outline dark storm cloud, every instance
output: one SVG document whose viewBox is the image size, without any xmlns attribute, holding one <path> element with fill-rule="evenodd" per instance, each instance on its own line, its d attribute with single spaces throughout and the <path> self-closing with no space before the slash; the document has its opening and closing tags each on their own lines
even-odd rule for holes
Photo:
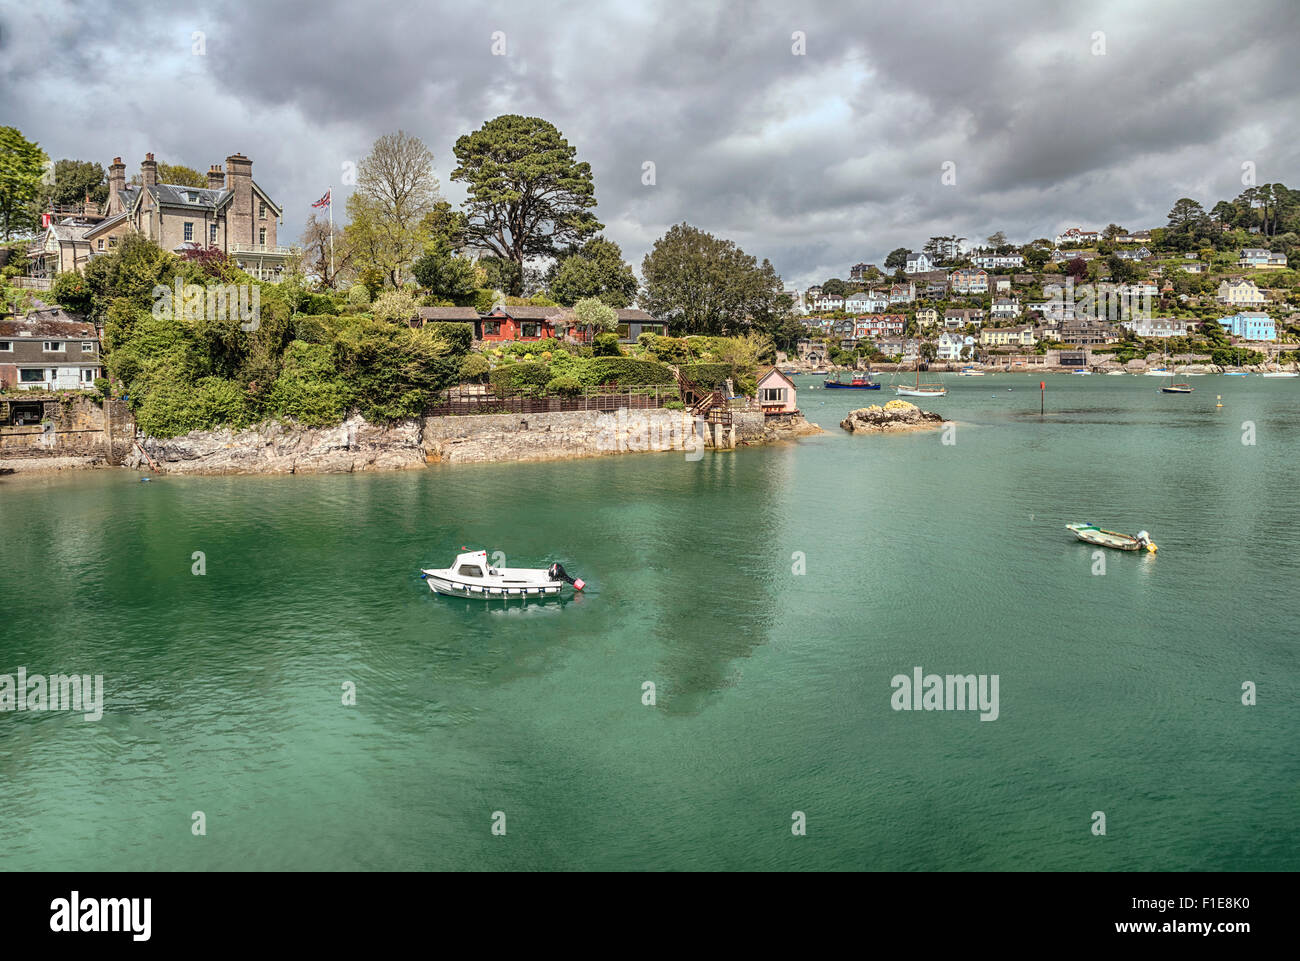
<svg viewBox="0 0 1300 961">
<path fill-rule="evenodd" d="M 931 3 L 924 6 L 766 3 L 419 4 L 396 0 L 312 3 L 105 4 L 56 1 L 0 8 L 0 122 L 17 125 L 54 155 L 107 160 L 120 153 L 134 172 L 144 151 L 201 169 L 237 150 L 255 159 L 254 176 L 286 205 L 286 235 L 296 236 L 314 199 L 381 134 L 400 127 L 423 138 L 434 152 L 444 193 L 458 201 L 464 192 L 449 180 L 454 139 L 503 111 L 539 115 L 554 122 L 594 167 L 601 220 L 634 264 L 667 226 L 684 220 L 734 239 L 795 283 L 812 282 L 940 233 L 980 239 L 1000 228 L 1019 241 L 1054 233 L 1066 224 L 1156 226 L 1180 195 L 1211 201 L 1240 192 L 1241 162 L 1256 162 L 1261 182 L 1299 180 L 1293 54 L 1300 7 L 1293 3 Z M 505 32 L 507 56 L 491 55 L 493 31 Z M 807 55 L 790 52 L 794 30 L 807 35 Z M 646 160 L 657 167 L 654 187 L 640 182 Z M 940 183 L 944 162 L 955 164 L 956 185 Z M 1104 34 L 1105 55 L 1094 55 L 1097 34 Z M 203 54 L 193 52 L 195 31 L 203 36 Z"/>
</svg>

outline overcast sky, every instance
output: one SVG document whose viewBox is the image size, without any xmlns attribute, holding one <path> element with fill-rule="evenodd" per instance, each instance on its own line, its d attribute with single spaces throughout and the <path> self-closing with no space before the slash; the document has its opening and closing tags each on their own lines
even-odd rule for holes
<svg viewBox="0 0 1300 961">
<path fill-rule="evenodd" d="M 443 194 L 458 203 L 465 191 L 450 179 L 454 139 L 502 112 L 541 116 L 555 124 L 594 169 L 598 216 L 634 266 L 669 225 L 685 220 L 771 260 L 788 284 L 806 286 L 942 233 L 980 240 L 1001 229 L 1015 242 L 1053 235 L 1066 226 L 1159 227 L 1174 200 L 1188 195 L 1208 204 L 1241 192 L 1242 163 L 1255 163 L 1258 182 L 1300 183 L 1299 2 L 1090 2 L 850 4 L 636 2 L 420 3 L 413 0 L 274 0 L 160 4 L 66 0 L 0 0 L 0 124 L 16 126 L 54 158 L 123 159 L 134 175 L 145 152 L 202 170 L 237 151 L 253 159 L 253 176 L 285 209 L 284 238 L 297 238 L 313 202 L 333 183 L 339 219 L 348 190 L 340 185 L 343 163 L 360 159 L 377 136 L 401 128 L 422 138 L 433 152 Z M 495 31 L 505 32 L 506 56 L 491 54 Z M 656 185 L 642 185 L 645 161 L 655 163 Z M 796 30 L 806 37 L 805 55 L 792 53 Z M 943 184 L 944 163 L 951 163 L 956 184 Z"/>
</svg>

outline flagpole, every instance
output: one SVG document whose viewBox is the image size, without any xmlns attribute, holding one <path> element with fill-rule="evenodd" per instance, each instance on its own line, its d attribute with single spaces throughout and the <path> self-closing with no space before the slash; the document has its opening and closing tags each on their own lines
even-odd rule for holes
<svg viewBox="0 0 1300 961">
<path fill-rule="evenodd" d="M 334 250 L 333 222 L 332 213 L 332 185 L 328 189 L 329 205 L 329 229 L 330 251 L 330 264 L 331 288 L 333 288 L 335 281 Z"/>
</svg>

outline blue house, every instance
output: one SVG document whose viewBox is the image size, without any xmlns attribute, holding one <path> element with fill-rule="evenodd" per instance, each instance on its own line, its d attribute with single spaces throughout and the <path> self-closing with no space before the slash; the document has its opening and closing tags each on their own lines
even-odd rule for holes
<svg viewBox="0 0 1300 961">
<path fill-rule="evenodd" d="M 1228 334 L 1252 341 L 1276 341 L 1276 331 L 1274 321 L 1264 312 L 1240 312 L 1232 316 L 1221 318 L 1219 322 Z"/>
</svg>

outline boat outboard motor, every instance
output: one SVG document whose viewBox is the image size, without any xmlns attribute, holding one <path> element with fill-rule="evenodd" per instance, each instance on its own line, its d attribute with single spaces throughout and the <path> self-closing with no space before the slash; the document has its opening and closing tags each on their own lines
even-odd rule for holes
<svg viewBox="0 0 1300 961">
<path fill-rule="evenodd" d="M 576 579 L 568 575 L 563 566 L 557 562 L 552 564 L 548 570 L 548 577 L 553 581 L 563 581 L 572 584 L 576 591 L 581 591 L 585 586 L 584 581 L 580 578 Z"/>
</svg>

